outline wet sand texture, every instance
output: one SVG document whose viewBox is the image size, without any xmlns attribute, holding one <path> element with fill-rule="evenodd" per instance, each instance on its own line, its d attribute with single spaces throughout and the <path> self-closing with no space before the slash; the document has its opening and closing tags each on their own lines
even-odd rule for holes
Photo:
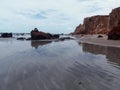
<svg viewBox="0 0 120 90">
<path fill-rule="evenodd" d="M 0 49 L 5 51 L 6 50 L 11 50 L 11 55 L 7 52 L 6 56 L 2 57 L 0 57 L 0 90 L 120 90 L 120 61 L 119 63 L 120 58 L 118 54 L 120 53 L 120 52 L 119 48 L 115 48 L 100 46 L 95 46 L 91 44 L 83 44 L 79 43 L 74 40 L 67 40 L 69 41 L 57 42 L 53 42 L 46 44 L 47 43 L 38 45 L 41 42 L 37 42 L 34 44 L 30 41 L 25 42 L 23 41 L 12 41 L 12 43 L 8 42 L 0 42 Z M 12 52 L 11 48 L 16 48 Z M 37 45 L 37 48 L 32 47 L 35 45 Z M 6 47 L 8 48 L 2 48 L 4 47 L 2 46 Z"/>
</svg>

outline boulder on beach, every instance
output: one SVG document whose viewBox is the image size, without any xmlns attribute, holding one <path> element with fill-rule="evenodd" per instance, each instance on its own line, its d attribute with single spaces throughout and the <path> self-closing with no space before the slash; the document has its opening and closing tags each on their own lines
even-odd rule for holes
<svg viewBox="0 0 120 90">
<path fill-rule="evenodd" d="M 115 27 L 108 33 L 108 39 L 115 40 L 120 40 L 120 25 Z"/>
<path fill-rule="evenodd" d="M 52 34 L 39 31 L 38 30 L 36 27 L 35 29 L 31 31 L 31 39 L 34 40 L 49 39 L 59 38 L 59 34 Z"/>
<path fill-rule="evenodd" d="M 2 33 L 1 36 L 3 38 L 8 38 L 13 36 L 12 33 Z"/>
</svg>

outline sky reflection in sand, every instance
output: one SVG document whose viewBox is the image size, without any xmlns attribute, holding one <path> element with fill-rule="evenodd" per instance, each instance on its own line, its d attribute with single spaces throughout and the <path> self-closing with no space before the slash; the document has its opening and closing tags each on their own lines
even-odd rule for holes
<svg viewBox="0 0 120 90">
<path fill-rule="evenodd" d="M 57 42 L 43 42 L 35 41 L 37 42 L 25 41 L 14 41 L 13 39 L 12 43 L 8 42 L 0 42 L 0 48 L 3 53 L 7 55 L 2 56 L 2 52 L 1 51 L 0 66 L 0 90 L 119 90 L 120 86 L 120 81 L 119 83 L 120 77 L 120 65 L 120 58 L 119 56 L 120 48 L 105 47 L 96 45 L 88 44 L 83 44 L 79 43 L 74 40 L 70 40 Z M 8 51 L 12 51 L 9 54 Z"/>
</svg>

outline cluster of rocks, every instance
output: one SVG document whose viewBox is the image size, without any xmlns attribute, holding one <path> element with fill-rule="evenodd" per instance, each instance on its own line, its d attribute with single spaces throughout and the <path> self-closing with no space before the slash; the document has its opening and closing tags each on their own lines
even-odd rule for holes
<svg viewBox="0 0 120 90">
<path fill-rule="evenodd" d="M 38 30 L 36 27 L 35 29 L 31 31 L 31 39 L 34 40 L 47 39 L 54 39 L 59 38 L 60 35 L 58 34 L 52 34 L 39 31 Z"/>
<path fill-rule="evenodd" d="M 13 34 L 11 33 L 1 33 L 1 37 L 4 38 L 9 38 L 13 36 Z"/>
<path fill-rule="evenodd" d="M 47 33 L 40 31 L 36 28 L 33 30 L 32 30 L 30 34 L 31 34 L 31 37 L 27 38 L 23 37 L 18 37 L 17 40 L 44 40 L 45 39 L 50 40 L 54 40 L 55 42 L 60 41 L 68 40 L 72 40 L 75 39 L 69 36 L 65 36 L 62 34 L 55 34 Z M 61 35 L 62 35 L 62 36 L 61 37 Z M 38 43 L 37 42 L 37 44 L 38 44 Z"/>
<path fill-rule="evenodd" d="M 73 34 L 106 34 L 108 35 L 108 39 L 112 39 L 115 40 L 120 39 L 120 27 L 119 29 L 120 25 L 120 7 L 113 9 L 111 13 L 108 15 L 99 15 L 85 18 L 83 24 L 81 24 L 78 26 L 76 28 Z"/>
</svg>

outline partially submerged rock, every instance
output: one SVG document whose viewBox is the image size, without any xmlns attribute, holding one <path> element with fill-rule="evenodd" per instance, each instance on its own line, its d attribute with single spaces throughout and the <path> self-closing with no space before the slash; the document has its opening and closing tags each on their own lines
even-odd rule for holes
<svg viewBox="0 0 120 90">
<path fill-rule="evenodd" d="M 35 29 L 31 31 L 31 39 L 34 40 L 49 39 L 59 38 L 59 34 L 53 34 L 55 35 L 52 34 L 39 31 L 38 30 L 36 27 Z"/>
</svg>

